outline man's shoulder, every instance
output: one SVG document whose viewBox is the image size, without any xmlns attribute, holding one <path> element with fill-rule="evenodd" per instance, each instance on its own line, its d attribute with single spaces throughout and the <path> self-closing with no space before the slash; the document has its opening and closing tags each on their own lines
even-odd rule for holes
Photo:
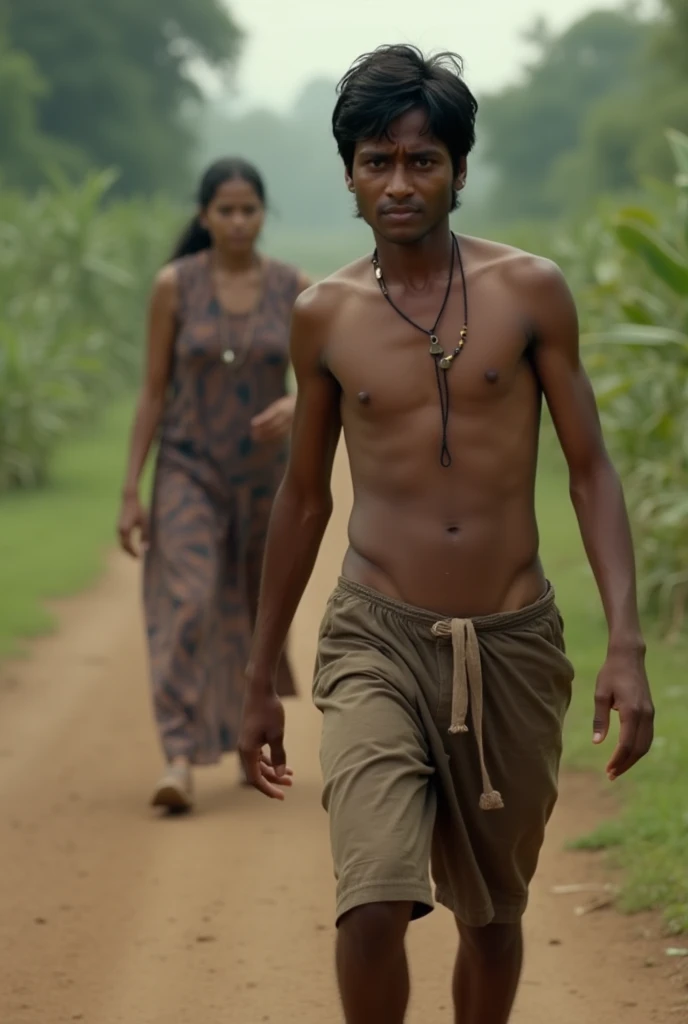
<svg viewBox="0 0 688 1024">
<path fill-rule="evenodd" d="M 302 292 L 296 300 L 295 313 L 302 318 L 315 319 L 331 316 L 343 302 L 350 298 L 365 286 L 365 270 L 369 268 L 369 258 L 364 257 L 339 269 L 314 283 Z"/>
<path fill-rule="evenodd" d="M 562 270 L 553 260 L 514 246 L 484 238 L 465 237 L 464 246 L 468 251 L 470 262 L 476 272 L 497 276 L 507 285 L 511 285 L 536 292 L 542 289 L 566 289 L 566 282 Z"/>
</svg>

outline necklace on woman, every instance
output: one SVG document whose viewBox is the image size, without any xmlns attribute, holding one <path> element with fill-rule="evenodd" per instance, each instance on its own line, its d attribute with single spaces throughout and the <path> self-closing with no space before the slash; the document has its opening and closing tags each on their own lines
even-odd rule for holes
<svg viewBox="0 0 688 1024">
<path fill-rule="evenodd" d="M 242 318 L 243 314 L 232 314 L 228 312 L 220 301 L 215 287 L 215 299 L 219 312 L 219 327 L 221 354 L 222 361 L 234 370 L 239 369 L 247 359 L 252 346 L 258 320 L 262 311 L 265 274 L 265 267 L 264 260 L 258 258 L 259 274 L 259 284 L 258 297 L 252 309 L 246 315 L 246 321 L 240 339 L 233 343 L 235 335 L 231 325 L 232 317 Z"/>
<path fill-rule="evenodd" d="M 433 358 L 440 402 L 442 429 L 442 439 L 440 457 L 441 465 L 446 468 L 450 466 L 452 461 L 448 446 L 449 392 L 447 374 L 453 362 L 461 353 L 467 340 L 468 324 L 468 305 L 466 280 L 458 238 L 452 233 L 451 259 L 447 287 L 441 307 L 432 328 L 428 329 L 421 326 L 399 308 L 392 299 L 387 289 L 379 262 L 377 248 L 373 252 L 372 261 L 374 272 L 383 296 L 398 315 L 429 338 L 429 354 Z M 438 340 L 436 331 L 447 305 L 454 276 L 455 256 L 458 261 L 461 275 L 464 307 L 464 322 L 459 334 L 458 344 L 448 355 Z"/>
</svg>

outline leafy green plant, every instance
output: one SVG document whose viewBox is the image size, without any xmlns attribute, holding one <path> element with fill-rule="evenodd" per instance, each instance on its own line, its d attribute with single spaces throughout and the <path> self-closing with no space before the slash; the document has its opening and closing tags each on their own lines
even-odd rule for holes
<svg viewBox="0 0 688 1024">
<path fill-rule="evenodd" d="M 667 134 L 678 169 L 674 188 L 648 184 L 646 204 L 605 212 L 585 225 L 577 238 L 567 240 L 566 257 L 586 320 L 583 340 L 607 435 L 623 478 L 636 539 L 641 596 L 645 606 L 658 612 L 671 635 L 680 633 L 688 607 L 688 137 L 673 131 Z"/>
<path fill-rule="evenodd" d="M 177 213 L 169 204 L 133 202 L 108 204 L 107 199 L 116 175 L 106 172 L 92 175 L 76 188 L 58 178 L 31 200 L 16 192 L 0 191 L 0 490 L 37 485 L 47 480 L 56 446 L 76 426 L 93 418 L 107 401 L 132 384 L 139 370 L 144 302 L 153 274 L 163 260 Z"/>
</svg>

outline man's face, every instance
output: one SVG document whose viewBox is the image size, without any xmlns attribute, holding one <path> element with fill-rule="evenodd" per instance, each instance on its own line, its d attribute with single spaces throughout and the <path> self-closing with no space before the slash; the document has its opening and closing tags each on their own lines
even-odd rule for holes
<svg viewBox="0 0 688 1024">
<path fill-rule="evenodd" d="M 375 232 L 387 240 L 401 244 L 410 244 L 423 238 L 448 216 L 452 206 L 453 190 L 461 190 L 465 183 L 465 160 L 455 176 L 450 155 L 445 145 L 427 132 L 427 115 L 423 110 L 413 109 L 391 123 L 386 137 L 357 142 L 352 171 L 346 174 L 347 185 L 355 195 L 361 216 Z"/>
</svg>

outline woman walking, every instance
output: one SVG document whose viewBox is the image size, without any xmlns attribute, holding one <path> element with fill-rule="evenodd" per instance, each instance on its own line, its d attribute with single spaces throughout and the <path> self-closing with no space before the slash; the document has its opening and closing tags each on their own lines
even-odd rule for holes
<svg viewBox="0 0 688 1024">
<path fill-rule="evenodd" d="M 225 752 L 235 751 L 244 689 L 244 670 L 256 609 L 265 538 L 272 503 L 285 466 L 294 400 L 287 392 L 288 332 L 293 302 L 309 282 L 298 270 L 260 255 L 255 247 L 264 221 L 266 201 L 264 183 L 255 168 L 238 158 L 216 162 L 205 174 L 199 188 L 198 211 L 179 242 L 171 262 L 159 273 L 149 304 L 147 368 L 133 428 L 119 524 L 120 545 L 131 555 L 144 554 L 144 599 L 155 715 L 167 767 L 153 795 L 152 804 L 175 810 L 190 810 L 193 800 L 191 766 L 216 763 Z M 152 504 L 148 514 L 139 498 L 139 480 L 154 437 L 160 436 Z M 279 669 L 279 692 L 287 697 L 296 691 L 286 654 Z"/>
</svg>

